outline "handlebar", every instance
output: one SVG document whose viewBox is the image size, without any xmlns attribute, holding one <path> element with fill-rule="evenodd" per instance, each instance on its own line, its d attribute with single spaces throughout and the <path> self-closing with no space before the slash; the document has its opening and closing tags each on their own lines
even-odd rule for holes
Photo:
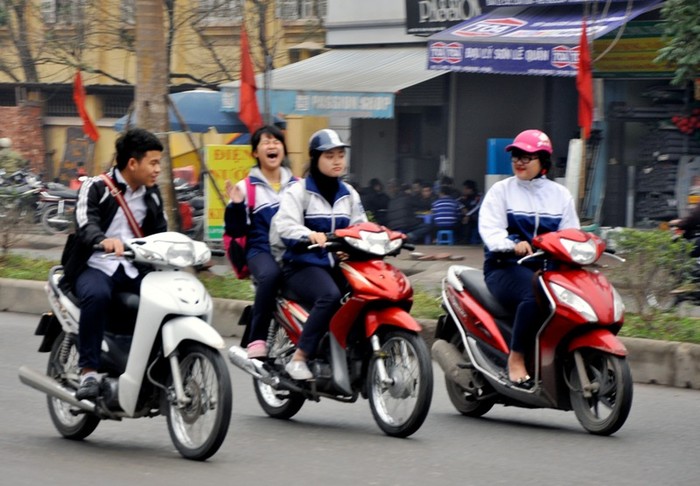
<svg viewBox="0 0 700 486">
<path fill-rule="evenodd" d="M 541 256 L 545 254 L 545 252 L 541 250 L 538 250 L 538 251 L 532 254 L 526 256 L 518 260 L 517 261 L 518 266 L 519 265 L 530 259 L 535 258 Z"/>
</svg>

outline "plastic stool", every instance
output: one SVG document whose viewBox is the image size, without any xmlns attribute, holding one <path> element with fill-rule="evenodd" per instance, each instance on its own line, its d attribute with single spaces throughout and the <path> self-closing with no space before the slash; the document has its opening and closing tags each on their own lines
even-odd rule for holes
<svg viewBox="0 0 700 486">
<path fill-rule="evenodd" d="M 453 230 L 439 230 L 436 234 L 436 245 L 454 245 L 454 234 Z"/>
</svg>

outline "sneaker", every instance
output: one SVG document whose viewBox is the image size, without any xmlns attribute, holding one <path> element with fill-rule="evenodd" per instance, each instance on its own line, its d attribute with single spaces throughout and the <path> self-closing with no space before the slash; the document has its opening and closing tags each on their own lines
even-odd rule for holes
<svg viewBox="0 0 700 486">
<path fill-rule="evenodd" d="M 250 359 L 263 359 L 267 357 L 268 353 L 266 342 L 262 340 L 257 340 L 250 343 L 247 347 L 247 357 Z"/>
<path fill-rule="evenodd" d="M 306 361 L 298 360 L 292 360 L 285 365 L 285 370 L 289 375 L 292 379 L 300 381 L 312 380 L 313 376 L 307 365 Z"/>
<path fill-rule="evenodd" d="M 99 384 L 96 378 L 89 376 L 81 383 L 75 394 L 75 398 L 78 400 L 85 400 L 83 399 L 93 400 L 97 398 L 99 394 Z"/>
</svg>

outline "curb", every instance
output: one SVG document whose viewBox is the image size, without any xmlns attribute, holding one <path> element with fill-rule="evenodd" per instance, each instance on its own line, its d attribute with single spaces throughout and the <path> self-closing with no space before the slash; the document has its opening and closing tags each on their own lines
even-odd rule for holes
<svg viewBox="0 0 700 486">
<path fill-rule="evenodd" d="M 650 340 L 637 338 L 620 338 L 629 352 L 628 358 L 634 381 L 638 383 L 653 384 L 700 390 L 700 345 L 679 342 Z M 39 315 L 48 310 L 48 306 L 43 282 L 0 278 L 0 311 L 26 313 Z M 212 325 L 224 337 L 240 337 L 243 329 L 237 325 L 243 309 L 251 302 L 244 301 L 213 298 L 214 309 Z M 436 321 L 427 319 L 418 319 L 423 329 L 422 336 L 430 346 L 432 344 Z"/>
</svg>

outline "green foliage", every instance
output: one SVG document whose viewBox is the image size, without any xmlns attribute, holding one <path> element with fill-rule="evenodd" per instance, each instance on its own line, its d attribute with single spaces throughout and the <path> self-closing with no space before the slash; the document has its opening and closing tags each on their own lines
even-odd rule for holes
<svg viewBox="0 0 700 486">
<path fill-rule="evenodd" d="M 0 256 L 0 278 L 20 279 L 29 280 L 43 280 L 47 279 L 49 271 L 52 267 L 59 264 L 58 262 L 45 259 L 40 259 L 30 258 L 14 253 L 8 253 Z"/>
<path fill-rule="evenodd" d="M 671 83 L 678 85 L 683 85 L 697 77 L 700 66 L 700 2 L 696 0 L 666 0 L 661 10 L 661 15 L 664 20 L 664 38 L 667 44 L 660 49 L 654 62 L 675 65 L 675 76 Z"/>
<path fill-rule="evenodd" d="M 609 275 L 617 287 L 624 289 L 633 296 L 636 305 L 636 309 L 643 318 L 650 322 L 660 310 L 666 310 L 672 306 L 674 297 L 670 292 L 686 281 L 694 262 L 689 256 L 693 245 L 685 239 L 675 237 L 671 232 L 659 230 L 637 230 L 627 228 L 611 236 L 618 255 L 626 259 L 626 263 L 609 270 Z"/>
<path fill-rule="evenodd" d="M 673 313 L 656 313 L 651 321 L 638 314 L 626 314 L 625 323 L 620 332 L 620 336 L 686 342 L 700 344 L 700 319 L 691 317 L 680 317 Z M 12 253 L 0 259 L 0 278 L 35 280 L 42 281 L 46 279 L 50 268 L 59 262 L 50 260 L 30 258 L 19 254 Z M 252 301 L 254 294 L 249 280 L 239 280 L 230 275 L 218 275 L 208 272 L 202 272 L 197 275 L 213 297 L 220 298 Z M 414 289 L 414 303 L 411 313 L 414 317 L 422 319 L 437 319 L 442 312 L 439 296 L 419 289 Z"/>
<path fill-rule="evenodd" d="M 9 174 L 13 173 L 26 165 L 26 160 L 18 153 L 8 149 L 0 149 L 0 168 L 5 170 Z"/>
<path fill-rule="evenodd" d="M 620 332 L 620 336 L 652 339 L 659 340 L 684 342 L 700 344 L 700 319 L 693 317 L 680 317 L 673 313 L 658 313 L 652 321 L 649 321 L 636 314 L 627 314 L 625 317 L 625 322 Z"/>
<path fill-rule="evenodd" d="M 254 290 L 250 280 L 238 280 L 232 273 L 227 275 L 218 275 L 208 272 L 201 272 L 197 276 L 213 297 L 219 298 L 239 300 L 248 300 L 252 301 L 254 296 Z"/>
</svg>

